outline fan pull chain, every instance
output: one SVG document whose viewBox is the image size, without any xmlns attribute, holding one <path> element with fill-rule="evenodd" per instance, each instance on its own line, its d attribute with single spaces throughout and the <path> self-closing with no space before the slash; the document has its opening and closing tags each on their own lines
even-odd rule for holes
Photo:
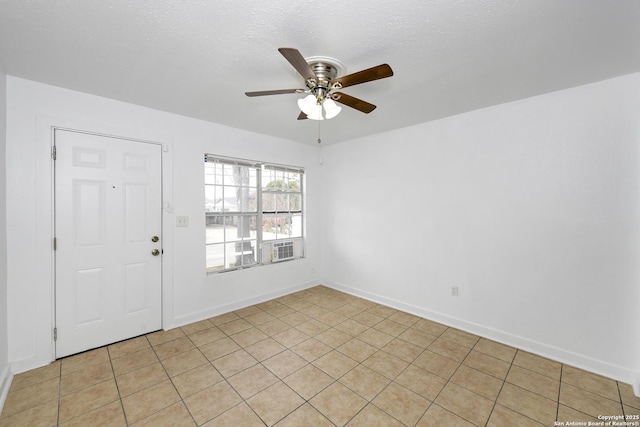
<svg viewBox="0 0 640 427">
<path fill-rule="evenodd" d="M 320 126 L 321 122 L 320 120 L 317 121 L 318 125 L 318 136 L 317 143 L 320 144 L 321 144 L 322 141 L 321 140 Z"/>
</svg>

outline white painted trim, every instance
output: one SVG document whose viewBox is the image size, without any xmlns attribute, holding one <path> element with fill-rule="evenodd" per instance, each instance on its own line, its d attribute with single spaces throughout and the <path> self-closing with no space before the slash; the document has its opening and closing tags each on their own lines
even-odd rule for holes
<svg viewBox="0 0 640 427">
<path fill-rule="evenodd" d="M 164 330 L 172 329 L 178 327 L 186 325 L 240 309 L 274 299 L 299 291 L 320 285 L 320 281 L 315 280 L 303 283 L 263 294 L 246 299 L 240 300 L 233 303 L 223 305 L 195 313 L 193 313 L 175 318 L 170 325 L 165 326 Z"/>
<path fill-rule="evenodd" d="M 14 375 L 13 374 L 9 363 L 0 373 L 0 413 L 1 413 L 5 403 L 9 390 L 11 386 Z"/>
<path fill-rule="evenodd" d="M 563 363 L 632 385 L 635 394 L 640 396 L 640 375 L 628 369 L 591 358 L 556 347 L 487 327 L 438 312 L 379 295 L 371 293 L 336 282 L 324 281 L 325 285 L 334 289 L 403 311 L 430 320 L 477 335 Z"/>
</svg>

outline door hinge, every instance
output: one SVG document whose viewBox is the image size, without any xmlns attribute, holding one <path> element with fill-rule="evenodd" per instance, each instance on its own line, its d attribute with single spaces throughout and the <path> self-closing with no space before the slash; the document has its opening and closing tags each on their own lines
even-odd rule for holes
<svg viewBox="0 0 640 427">
<path fill-rule="evenodd" d="M 57 328 L 54 327 L 53 332 L 53 337 L 54 341 L 57 341 Z"/>
<path fill-rule="evenodd" d="M 53 249 L 54 251 L 57 250 L 57 239 L 55 236 L 53 239 Z"/>
<path fill-rule="evenodd" d="M 57 155 L 57 153 L 56 146 L 54 145 L 52 149 L 52 157 L 55 162 Z"/>
</svg>

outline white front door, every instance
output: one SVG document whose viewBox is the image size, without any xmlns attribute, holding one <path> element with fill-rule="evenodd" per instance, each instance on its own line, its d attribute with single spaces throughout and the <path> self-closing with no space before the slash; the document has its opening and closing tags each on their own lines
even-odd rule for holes
<svg viewBox="0 0 640 427">
<path fill-rule="evenodd" d="M 56 153 L 55 168 L 55 288 L 56 358 L 62 357 L 160 329 L 161 325 L 161 270 L 162 250 L 161 149 L 161 145 L 71 131 L 55 130 L 54 141 Z"/>
</svg>

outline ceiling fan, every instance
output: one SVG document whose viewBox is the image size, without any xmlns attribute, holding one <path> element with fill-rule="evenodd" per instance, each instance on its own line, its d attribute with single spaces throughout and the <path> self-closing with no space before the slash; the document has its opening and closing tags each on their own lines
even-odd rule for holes
<svg viewBox="0 0 640 427">
<path fill-rule="evenodd" d="M 250 97 L 270 95 L 298 93 L 309 93 L 306 97 L 298 100 L 298 104 L 301 110 L 298 120 L 307 119 L 320 120 L 333 118 L 342 110 L 336 102 L 368 114 L 377 107 L 367 102 L 339 91 L 347 87 L 393 76 L 393 71 L 387 63 L 344 76 L 339 76 L 345 69 L 344 65 L 335 59 L 327 57 L 313 57 L 305 59 L 297 49 L 291 48 L 279 48 L 278 50 L 304 79 L 306 88 L 245 92 L 246 96 Z"/>
</svg>

